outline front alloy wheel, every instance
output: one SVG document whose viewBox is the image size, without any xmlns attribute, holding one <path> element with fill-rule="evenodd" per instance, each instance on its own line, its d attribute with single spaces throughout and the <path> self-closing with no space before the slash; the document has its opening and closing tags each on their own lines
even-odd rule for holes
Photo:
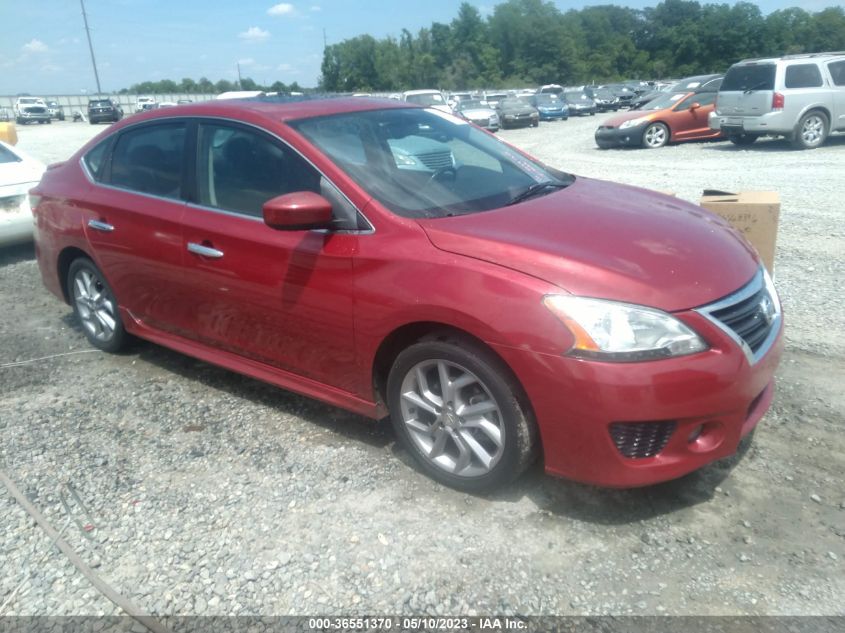
<svg viewBox="0 0 845 633">
<path fill-rule="evenodd" d="M 659 148 L 665 146 L 669 139 L 669 129 L 665 124 L 658 122 L 649 125 L 645 130 L 643 134 L 643 145 L 647 148 Z"/>
<path fill-rule="evenodd" d="M 534 458 L 537 432 L 528 410 L 522 405 L 515 380 L 499 358 L 489 350 L 468 340 L 444 337 L 438 340 L 424 340 L 412 345 L 399 354 L 389 375 L 387 390 L 392 421 L 399 439 L 427 474 L 442 483 L 464 491 L 479 492 L 503 485 L 522 473 Z"/>
<path fill-rule="evenodd" d="M 86 259 L 78 259 L 71 264 L 68 275 L 68 293 L 77 316 L 90 343 L 103 351 L 116 352 L 124 346 L 127 336 L 121 320 L 113 293 L 93 263 Z"/>
</svg>

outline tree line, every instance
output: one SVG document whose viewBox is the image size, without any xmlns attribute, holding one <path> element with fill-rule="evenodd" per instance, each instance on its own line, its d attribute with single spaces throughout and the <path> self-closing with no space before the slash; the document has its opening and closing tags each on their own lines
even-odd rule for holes
<svg viewBox="0 0 845 633">
<path fill-rule="evenodd" d="M 631 79 L 656 79 L 722 72 L 739 59 L 796 53 L 845 50 L 845 12 L 840 5 L 812 13 L 800 8 L 783 9 L 764 16 L 754 3 L 702 4 L 694 0 L 666 0 L 643 10 L 611 5 L 595 6 L 561 12 L 552 3 L 541 0 L 507 0 L 497 5 L 486 19 L 473 5 L 464 2 L 450 24 L 435 22 L 413 34 L 404 28 L 398 38 L 362 35 L 325 47 L 319 88 L 331 92 L 388 91 L 427 87 L 462 89 L 499 86 L 512 87 L 550 83 L 573 84 Z"/>
<path fill-rule="evenodd" d="M 269 85 L 260 85 L 250 78 L 244 78 L 239 81 L 230 81 L 222 79 L 216 82 L 212 82 L 204 76 L 197 81 L 186 77 L 179 82 L 168 79 L 156 81 L 145 81 L 120 90 L 118 94 L 219 94 L 225 92 L 239 90 L 260 90 L 266 92 L 276 92 L 283 93 L 304 91 L 297 82 L 287 84 L 277 81 Z"/>
</svg>

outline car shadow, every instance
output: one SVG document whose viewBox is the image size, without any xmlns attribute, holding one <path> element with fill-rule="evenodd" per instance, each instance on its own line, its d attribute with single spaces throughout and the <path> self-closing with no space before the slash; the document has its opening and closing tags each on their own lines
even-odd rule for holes
<svg viewBox="0 0 845 633">
<path fill-rule="evenodd" d="M 0 248 L 0 267 L 16 264 L 21 262 L 35 259 L 35 251 L 33 242 L 1 247 Z"/>
<path fill-rule="evenodd" d="M 755 152 L 782 152 L 786 151 L 795 152 L 807 151 L 795 149 L 787 139 L 780 137 L 763 137 L 750 145 L 742 146 L 736 145 L 730 142 L 722 143 L 706 148 L 712 150 L 730 152 L 748 151 Z M 819 149 L 826 147 L 840 147 L 845 146 L 845 134 L 836 134 L 828 137 L 824 143 Z"/>
<path fill-rule="evenodd" d="M 264 405 L 284 414 L 293 415 L 337 435 L 338 444 L 347 441 L 361 442 L 376 448 L 383 448 L 394 440 L 390 425 L 377 422 L 367 418 L 249 377 L 145 341 L 138 341 L 131 351 L 139 359 L 152 364 L 168 372 L 239 398 Z"/>
<path fill-rule="evenodd" d="M 736 454 L 675 480 L 646 487 L 620 490 L 582 484 L 546 475 L 540 459 L 515 482 L 496 492 L 472 496 L 496 503 L 517 503 L 527 498 L 543 513 L 590 523 L 609 525 L 623 525 L 650 519 L 709 501 L 718 493 L 716 489 L 752 449 L 752 433 L 741 442 Z M 428 478 L 407 451 L 398 443 L 389 420 L 376 421 L 205 362 L 145 341 L 138 341 L 128 353 L 144 361 L 171 373 L 239 398 L 264 405 L 283 414 L 294 415 L 334 435 L 330 442 L 356 442 L 380 449 L 389 448 L 388 453 L 423 478 Z M 65 322 L 75 329 L 79 327 L 70 315 Z"/>
<path fill-rule="evenodd" d="M 545 474 L 541 463 L 536 464 L 521 478 L 507 489 L 487 497 L 491 500 L 515 502 L 527 497 L 543 512 L 584 522 L 608 525 L 630 524 L 668 514 L 709 501 L 718 493 L 717 489 L 752 448 L 753 431 L 740 444 L 735 454 L 677 479 L 644 487 L 629 489 L 615 489 L 598 487 L 557 478 Z"/>
</svg>

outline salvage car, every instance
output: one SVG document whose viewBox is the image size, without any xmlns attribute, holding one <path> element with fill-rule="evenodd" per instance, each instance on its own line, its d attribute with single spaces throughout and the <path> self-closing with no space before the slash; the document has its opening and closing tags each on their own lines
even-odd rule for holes
<svg viewBox="0 0 845 633">
<path fill-rule="evenodd" d="M 668 94 L 652 101 L 639 111 L 630 110 L 622 114 L 616 115 L 604 121 L 595 132 L 595 139 L 599 148 L 604 149 L 626 146 L 640 146 L 651 149 L 660 148 L 670 143 L 694 140 L 717 139 L 723 137 L 721 130 L 712 130 L 707 117 L 713 110 L 716 97 L 716 92 L 690 92 L 685 94 Z"/>
<path fill-rule="evenodd" d="M 55 119 L 61 121 L 65 121 L 65 116 L 64 111 L 62 107 L 58 102 L 54 100 L 50 100 L 45 102 L 51 119 Z"/>
<path fill-rule="evenodd" d="M 30 241 L 33 235 L 33 217 L 29 202 L 28 191 L 39 182 L 45 170 L 45 165 L 13 146 L 0 140 L 0 246 Z"/>
<path fill-rule="evenodd" d="M 710 126 L 715 130 L 720 130 L 736 145 L 749 145 L 762 135 L 785 136 L 797 149 L 813 149 L 822 145 L 832 131 L 845 131 L 845 52 L 829 52 L 786 56 L 782 58 L 745 60 L 734 65 L 727 72 L 719 90 L 716 110 L 710 115 Z"/>
<path fill-rule="evenodd" d="M 106 99 L 99 98 L 90 100 L 87 107 L 87 116 L 90 124 L 94 124 L 102 122 L 116 122 L 122 119 L 124 114 L 120 105 L 110 99 Z"/>
<path fill-rule="evenodd" d="M 437 90 L 424 89 L 422 90 L 413 90 L 402 92 L 402 100 L 414 104 L 429 107 L 451 114 L 453 110 L 441 92 Z"/>
<path fill-rule="evenodd" d="M 581 90 L 569 91 L 563 93 L 563 98 L 566 102 L 569 110 L 570 116 L 577 116 L 596 115 L 597 107 L 593 100 Z"/>
<path fill-rule="evenodd" d="M 525 126 L 530 126 L 535 127 L 539 124 L 540 116 L 538 110 L 528 103 L 518 98 L 510 97 L 499 102 L 496 107 L 500 122 L 502 128 Z"/>
<path fill-rule="evenodd" d="M 32 192 L 38 264 L 46 287 L 72 308 L 92 346 L 116 352 L 135 336 L 375 419 L 390 416 L 398 439 L 423 471 L 441 483 L 466 491 L 491 490 L 515 478 L 541 453 L 548 473 L 606 486 L 631 487 L 676 478 L 733 453 L 770 407 L 783 341 L 783 320 L 778 296 L 753 247 L 725 221 L 699 207 L 656 192 L 567 174 L 548 166 L 456 116 L 391 100 L 343 98 L 294 102 L 214 101 L 140 114 L 106 129 L 62 164 L 52 167 Z M 402 169 L 392 148 L 417 146 L 420 137 L 448 147 L 455 159 L 430 170 Z"/>
<path fill-rule="evenodd" d="M 569 107 L 567 103 L 555 93 L 541 93 L 519 97 L 538 110 L 540 121 L 568 120 L 569 114 Z"/>
<path fill-rule="evenodd" d="M 617 112 L 622 105 L 619 98 L 613 90 L 607 86 L 586 86 L 583 91 L 595 102 L 597 111 L 604 112 L 612 110 Z"/>
<path fill-rule="evenodd" d="M 18 97 L 14 105 L 15 119 L 17 124 L 22 125 L 29 123 L 36 122 L 40 124 L 47 123 L 51 123 L 52 119 L 46 104 L 42 98 L 38 97 Z"/>
<path fill-rule="evenodd" d="M 457 102 L 457 114 L 467 120 L 475 124 L 492 132 L 497 132 L 500 128 L 500 120 L 497 111 L 479 99 L 472 99 L 466 98 Z"/>
<path fill-rule="evenodd" d="M 633 98 L 629 103 L 629 109 L 634 110 L 639 110 L 648 103 L 661 96 L 668 93 L 675 94 L 686 94 L 692 91 L 710 92 L 714 92 L 718 91 L 723 79 L 723 75 L 719 74 L 692 76 L 670 84 L 663 84 L 654 90 L 645 92 Z"/>
</svg>

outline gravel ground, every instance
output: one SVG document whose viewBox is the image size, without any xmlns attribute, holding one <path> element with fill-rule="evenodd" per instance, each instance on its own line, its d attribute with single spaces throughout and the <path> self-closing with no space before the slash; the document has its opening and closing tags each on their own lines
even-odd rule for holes
<svg viewBox="0 0 845 633">
<path fill-rule="evenodd" d="M 741 151 L 727 143 L 690 144 L 656 150 L 597 150 L 591 138 L 601 116 L 500 133 L 502 137 L 566 171 L 674 192 L 695 201 L 703 188 L 780 191 L 783 204 L 775 277 L 788 315 L 787 347 L 774 406 L 739 454 L 677 481 L 634 491 L 604 490 L 546 477 L 539 466 L 498 495 L 474 497 L 443 488 L 417 472 L 388 427 L 145 343 L 123 356 L 91 352 L 69 309 L 43 290 L 30 246 L 0 250 L 0 466 L 58 528 L 68 523 L 59 495 L 69 482 L 90 510 L 90 541 L 73 523 L 64 534 L 78 552 L 125 595 L 154 614 L 332 614 L 419 613 L 456 614 L 845 614 L 845 532 L 844 453 L 845 309 L 840 281 L 845 277 L 845 226 L 841 214 L 845 137 L 836 137 L 818 151 L 792 152 L 783 141 L 767 140 Z M 8 614 L 112 614 L 118 611 L 50 546 L 50 541 L 5 491 L 0 491 L 0 600 Z M 68 123 L 19 128 L 20 146 L 46 162 L 63 159 L 102 127 Z M 67 356 L 12 366 L 7 364 L 67 352 Z"/>
</svg>

